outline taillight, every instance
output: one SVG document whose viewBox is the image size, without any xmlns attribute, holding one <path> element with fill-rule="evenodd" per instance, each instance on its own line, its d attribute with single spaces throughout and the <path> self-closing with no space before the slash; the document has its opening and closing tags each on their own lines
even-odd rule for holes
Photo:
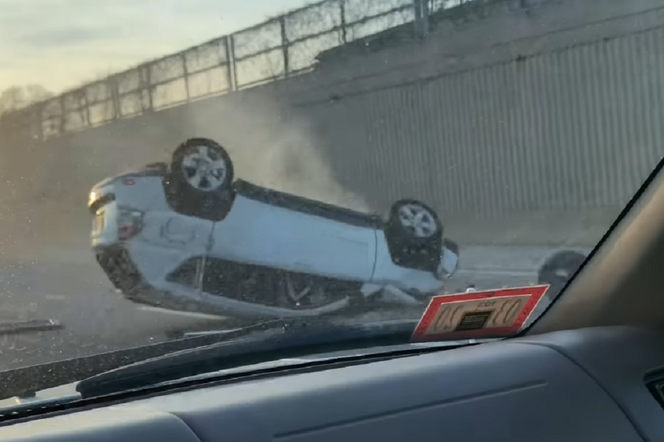
<svg viewBox="0 0 664 442">
<path fill-rule="evenodd" d="M 131 208 L 122 207 L 118 208 L 117 223 L 117 228 L 118 240 L 125 241 L 130 239 L 140 232 L 143 226 L 143 212 Z"/>
</svg>

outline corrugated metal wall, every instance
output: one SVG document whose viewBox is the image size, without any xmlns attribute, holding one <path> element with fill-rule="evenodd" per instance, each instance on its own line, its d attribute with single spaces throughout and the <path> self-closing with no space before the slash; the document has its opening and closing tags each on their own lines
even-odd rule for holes
<svg viewBox="0 0 664 442">
<path fill-rule="evenodd" d="M 308 118 L 315 121 L 337 177 L 350 189 L 357 189 L 384 209 L 396 198 L 413 196 L 425 199 L 447 213 L 461 212 L 489 216 L 517 210 L 562 209 L 568 210 L 625 205 L 664 153 L 664 29 L 658 28 L 545 53 L 521 59 L 456 73 L 447 73 L 423 82 L 346 97 L 335 103 L 322 103 L 306 110 Z"/>
</svg>

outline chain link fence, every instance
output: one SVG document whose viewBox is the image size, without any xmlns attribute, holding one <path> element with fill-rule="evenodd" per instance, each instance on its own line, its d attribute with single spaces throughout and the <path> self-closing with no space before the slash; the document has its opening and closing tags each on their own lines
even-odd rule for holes
<svg viewBox="0 0 664 442">
<path fill-rule="evenodd" d="M 396 27 L 411 24 L 414 35 L 427 33 L 429 17 L 436 12 L 469 2 L 478 3 L 490 0 L 324 0 L 271 19 L 258 25 L 143 64 L 137 67 L 82 86 L 9 115 L 2 116 L 5 120 L 21 121 L 24 126 L 28 121 L 34 140 L 45 140 L 70 132 L 83 130 L 145 113 L 179 105 L 190 101 L 227 93 L 306 72 L 314 66 L 320 53 Z"/>
</svg>

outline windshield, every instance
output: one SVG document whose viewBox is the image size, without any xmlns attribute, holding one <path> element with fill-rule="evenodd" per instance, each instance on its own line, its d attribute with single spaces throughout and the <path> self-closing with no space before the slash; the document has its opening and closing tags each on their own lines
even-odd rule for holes
<svg viewBox="0 0 664 442">
<path fill-rule="evenodd" d="M 267 328 L 259 324 L 352 326 L 400 321 L 407 336 L 417 337 L 433 297 L 487 290 L 547 286 L 517 322 L 506 304 L 475 314 L 484 301 L 473 297 L 473 315 L 446 327 L 456 332 L 492 328 L 486 338 L 504 338 L 531 324 L 554 302 L 664 154 L 660 119 L 663 89 L 662 29 L 649 23 L 660 13 L 643 2 L 552 0 L 324 0 L 313 4 L 305 0 L 161 0 L 97 2 L 78 0 L 0 0 L 0 153 L 2 257 L 0 264 L 0 372 L 142 346 L 179 342 L 148 353 L 157 356 L 249 327 L 259 340 Z M 277 338 L 270 359 L 281 357 Z M 451 333 L 435 339 L 476 336 Z M 86 366 L 88 376 L 104 370 Z"/>
</svg>

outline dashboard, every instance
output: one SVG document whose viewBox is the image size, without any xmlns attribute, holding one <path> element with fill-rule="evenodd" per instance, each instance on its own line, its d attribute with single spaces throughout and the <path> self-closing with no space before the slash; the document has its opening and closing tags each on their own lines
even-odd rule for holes
<svg viewBox="0 0 664 442">
<path fill-rule="evenodd" d="M 295 442 L 370 441 L 533 441 L 664 441 L 664 411 L 656 394 L 659 370 L 664 370 L 664 331 L 654 328 L 622 327 L 603 327 L 552 333 L 361 364 L 332 368 L 320 367 L 315 371 L 292 373 L 267 378 L 239 379 L 231 383 L 204 386 L 194 390 L 166 393 L 119 404 L 73 411 L 0 427 L 0 441 L 35 441 L 256 442 L 281 441 Z"/>
</svg>

